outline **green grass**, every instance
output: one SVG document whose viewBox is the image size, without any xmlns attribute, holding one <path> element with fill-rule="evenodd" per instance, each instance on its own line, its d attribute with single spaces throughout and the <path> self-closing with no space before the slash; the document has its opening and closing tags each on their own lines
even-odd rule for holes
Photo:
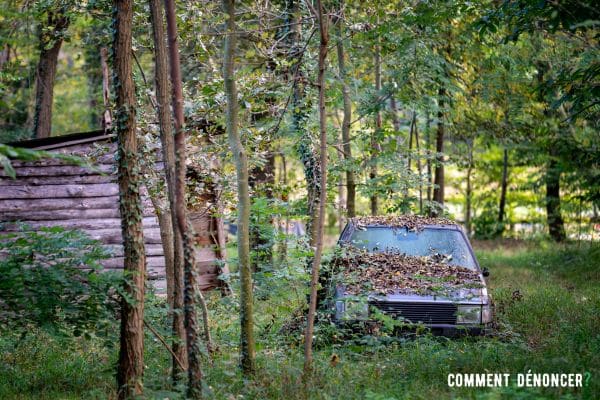
<svg viewBox="0 0 600 400">
<path fill-rule="evenodd" d="M 209 296 L 212 317 L 211 324 L 214 337 L 220 348 L 212 366 L 205 363 L 205 393 L 207 398 L 230 399 L 442 399 L 448 398 L 479 399 L 600 398 L 600 246 L 590 250 L 589 244 L 562 246 L 541 242 L 506 247 L 486 245 L 478 254 L 480 263 L 489 268 L 491 290 L 497 309 L 498 330 L 491 337 L 450 339 L 422 335 L 416 338 L 356 337 L 347 343 L 335 337 L 337 333 L 325 325 L 317 328 L 314 376 L 306 387 L 301 380 L 303 358 L 299 332 L 281 335 L 280 329 L 303 301 L 305 294 L 298 266 L 281 271 L 267 272 L 258 276 L 256 310 L 258 348 L 258 372 L 253 380 L 244 380 L 237 370 L 237 350 L 238 336 L 236 299 Z M 45 399 L 114 398 L 114 372 L 118 344 L 116 336 L 112 338 L 113 347 L 106 347 L 100 339 L 62 339 L 33 332 L 15 347 L 17 338 L 10 336 L 0 338 L 0 399 Z M 451 389 L 446 385 L 447 373 L 525 373 L 529 370 L 536 373 L 569 372 L 592 374 L 589 385 L 583 389 L 561 388 L 473 388 Z M 146 345 L 146 369 L 145 382 L 148 398 L 177 398 L 169 382 L 169 356 L 154 337 L 148 335 Z M 162 304 L 148 304 L 148 318 L 165 334 L 168 326 Z"/>
</svg>

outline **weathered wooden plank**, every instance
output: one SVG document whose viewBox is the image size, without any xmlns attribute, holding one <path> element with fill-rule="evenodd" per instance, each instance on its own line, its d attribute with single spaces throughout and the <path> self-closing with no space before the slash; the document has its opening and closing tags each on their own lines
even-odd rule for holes
<svg viewBox="0 0 600 400">
<path fill-rule="evenodd" d="M 149 280 L 151 280 L 152 286 L 154 289 L 156 294 L 158 295 L 165 296 L 166 294 L 167 289 L 166 284 L 166 280 L 163 278 L 151 279 L 153 278 L 149 277 Z"/>
<path fill-rule="evenodd" d="M 95 168 L 90 168 L 78 166 L 52 166 L 22 167 L 18 167 L 14 168 L 17 176 L 17 178 L 25 176 L 36 176 L 40 177 L 45 176 L 62 176 L 85 175 L 96 175 L 100 173 L 109 174 L 115 170 L 115 166 L 107 164 L 96 165 Z M 0 170 L 0 176 L 7 177 L 7 176 L 4 170 Z"/>
<path fill-rule="evenodd" d="M 166 277 L 166 274 L 164 266 L 163 267 L 157 268 L 148 268 L 147 270 L 146 277 L 148 280 L 152 280 L 163 279 Z"/>
<path fill-rule="evenodd" d="M 117 149 L 117 143 L 113 141 L 96 141 L 89 143 L 83 143 L 67 144 L 59 148 L 53 149 L 49 151 L 64 154 L 73 154 L 78 155 L 82 154 L 86 155 L 92 153 L 100 153 L 104 152 L 108 154 L 108 153 L 115 154 Z"/>
<path fill-rule="evenodd" d="M 84 143 L 68 145 L 46 151 L 53 153 L 81 157 L 91 163 L 100 164 L 115 164 L 115 156 L 117 148 L 116 143 L 104 142 L 95 142 L 91 143 Z M 63 160 L 50 158 L 44 158 L 44 159 L 33 161 L 25 161 L 15 160 L 13 164 L 21 167 L 32 166 L 46 166 L 69 165 L 73 165 Z"/>
<path fill-rule="evenodd" d="M 118 209 L 118 196 L 108 196 L 104 197 L 84 198 L 66 198 L 44 199 L 36 199 L 26 200 L 22 199 L 12 200 L 0 200 L 0 220 L 3 220 L 3 213 L 32 210 L 46 211 L 70 209 L 74 210 L 99 209 L 113 208 Z M 143 201 L 143 207 L 152 207 L 150 200 L 146 198 Z"/>
<path fill-rule="evenodd" d="M 34 161 L 14 161 L 12 166 L 21 168 L 28 167 L 39 167 L 62 166 L 75 166 L 78 164 L 56 158 L 46 158 Z M 100 154 L 97 156 L 88 157 L 90 148 L 88 152 L 70 153 L 72 152 L 59 152 L 53 151 L 53 153 L 60 153 L 68 155 L 77 156 L 81 158 L 83 162 L 87 162 L 94 165 L 102 165 L 100 164 L 112 165 L 116 164 L 114 153 L 110 154 Z"/>
<path fill-rule="evenodd" d="M 104 229 L 81 229 L 81 231 L 92 239 L 96 240 L 105 245 L 118 245 L 122 244 L 121 230 L 119 225 L 115 227 Z M 161 244 L 160 229 L 151 227 L 144 227 L 144 244 L 159 245 Z M 15 233 L 3 230 L 0 230 L 0 239 L 6 236 Z"/>
<path fill-rule="evenodd" d="M 0 177 L 0 187 L 30 185 L 34 186 L 49 185 L 85 184 L 115 183 L 117 182 L 117 178 L 116 174 L 110 174 L 106 175 L 83 175 L 79 176 L 75 175 L 71 176 L 50 176 L 38 177 L 34 176 L 30 177 L 26 176 L 21 176 L 16 179 Z"/>
<path fill-rule="evenodd" d="M 115 183 L 102 183 L 98 184 L 76 184 L 54 185 L 48 185 L 32 186 L 28 185 L 16 186 L 8 186 L 0 189 L 0 200 L 5 199 L 40 199 L 63 198 L 76 198 L 101 197 L 118 195 L 118 185 Z"/>
<path fill-rule="evenodd" d="M 25 200 L 21 199 L 15 200 L 6 200 L 0 201 L 0 219 L 3 212 L 36 210 L 53 211 L 51 210 L 71 209 L 75 210 L 92 209 L 113 208 L 118 209 L 118 196 L 105 196 L 107 197 L 63 199 L 39 199 Z"/>
<path fill-rule="evenodd" d="M 216 274 L 206 274 L 204 275 L 199 275 L 198 278 L 198 286 L 202 291 L 206 291 L 214 289 L 219 287 L 222 285 L 222 281 L 218 279 L 218 275 Z"/>
<path fill-rule="evenodd" d="M 147 256 L 163 256 L 163 249 L 162 244 L 145 244 L 145 252 Z M 107 250 L 115 257 L 123 257 L 123 245 L 106 245 Z"/>
<path fill-rule="evenodd" d="M 19 231 L 22 224 L 27 226 L 29 230 L 35 230 L 41 227 L 49 227 L 60 226 L 66 229 L 94 230 L 103 229 L 120 228 L 121 221 L 120 218 L 97 218 L 93 219 L 83 219 L 63 220 L 41 221 L 21 221 L 18 223 L 8 223 L 3 225 L 2 230 L 8 232 Z M 144 228 L 155 228 L 159 226 L 158 221 L 156 217 L 151 216 L 143 218 L 143 222 Z"/>
<path fill-rule="evenodd" d="M 105 143 L 109 144 L 114 142 L 117 135 L 113 133 L 107 134 L 100 131 L 95 132 L 86 133 L 82 136 L 81 134 L 69 134 L 50 142 L 46 144 L 35 143 L 34 146 L 30 143 L 26 147 L 39 150 L 53 151 L 73 146 L 82 145 L 87 145 L 95 143 L 99 143 L 101 144 Z"/>
<path fill-rule="evenodd" d="M 98 209 L 84 209 L 80 210 L 70 209 L 64 209 L 45 211 L 29 210 L 31 209 L 5 212 L 0 212 L 0 221 L 43 221 L 60 220 L 83 219 L 112 218 L 119 218 L 120 214 L 116 204 L 114 208 Z M 155 215 L 153 207 L 145 207 L 144 212 L 144 217 L 150 217 Z"/>
<path fill-rule="evenodd" d="M 105 244 L 121 244 L 122 242 L 121 232 L 120 228 L 116 229 L 111 229 L 89 230 L 81 230 L 92 238 L 101 242 Z M 161 244 L 160 232 L 159 228 L 148 228 L 144 230 L 144 243 L 149 244 Z"/>
<path fill-rule="evenodd" d="M 195 250 L 195 257 L 197 262 L 214 262 L 217 257 L 216 253 L 213 247 L 207 247 L 196 247 Z"/>
<path fill-rule="evenodd" d="M 198 270 L 199 275 L 206 274 L 217 274 L 219 273 L 219 269 L 217 264 L 215 260 L 211 261 L 206 261 L 198 262 L 196 263 Z"/>
<path fill-rule="evenodd" d="M 165 260 L 163 256 L 146 256 L 148 270 L 152 269 L 156 271 L 157 270 L 164 269 L 165 264 Z M 123 267 L 124 257 L 113 257 L 113 258 L 102 260 L 101 263 L 105 268 L 110 269 L 120 269 Z"/>
</svg>

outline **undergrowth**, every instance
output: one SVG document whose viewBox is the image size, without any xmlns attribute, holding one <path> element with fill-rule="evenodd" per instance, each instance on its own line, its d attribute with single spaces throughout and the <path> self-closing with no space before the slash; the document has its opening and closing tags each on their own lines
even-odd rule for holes
<svg viewBox="0 0 600 400">
<path fill-rule="evenodd" d="M 458 398 L 467 399 L 528 399 L 553 398 L 596 399 L 600 394 L 600 271 L 600 247 L 590 248 L 589 244 L 558 246 L 541 242 L 531 246 L 489 248 L 478 252 L 479 262 L 490 269 L 489 284 L 495 301 L 497 326 L 494 334 L 484 337 L 451 339 L 424 334 L 402 337 L 366 335 L 343 336 L 328 323 L 321 323 L 316 332 L 315 369 L 306 386 L 302 380 L 302 354 L 301 331 L 289 328 L 296 315 L 296 325 L 301 326 L 302 307 L 306 292 L 303 273 L 298 266 L 264 272 L 257 277 L 256 328 L 258 351 L 258 371 L 254 379 L 243 379 L 237 368 L 238 327 L 237 322 L 237 299 L 233 297 L 222 298 L 215 293 L 208 296 L 211 312 L 211 328 L 219 349 L 211 365 L 205 355 L 205 397 L 221 399 L 430 399 Z M 114 374 L 118 350 L 117 323 L 112 338 L 57 337 L 35 329 L 25 335 L 5 335 L 0 338 L 0 399 L 102 399 L 115 397 Z M 582 389 L 560 388 L 449 388 L 446 381 L 448 373 L 525 373 L 529 371 L 536 373 L 570 372 L 591 374 L 588 386 Z M 170 357 L 157 338 L 147 332 L 145 382 L 147 398 L 179 398 L 181 392 L 170 384 Z M 147 320 L 167 338 L 169 325 L 164 301 L 152 297 L 147 304 Z"/>
</svg>

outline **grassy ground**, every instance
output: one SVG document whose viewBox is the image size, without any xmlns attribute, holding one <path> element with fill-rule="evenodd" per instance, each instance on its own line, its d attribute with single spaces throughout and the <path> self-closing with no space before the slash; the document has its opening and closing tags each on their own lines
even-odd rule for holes
<svg viewBox="0 0 600 400">
<path fill-rule="evenodd" d="M 257 287 L 257 303 L 258 371 L 254 380 L 244 380 L 237 371 L 237 338 L 236 299 L 211 297 L 212 330 L 220 349 L 212 365 L 205 364 L 206 398 L 231 399 L 443 399 L 448 398 L 479 399 L 600 398 L 600 246 L 590 249 L 589 244 L 562 246 L 546 243 L 487 243 L 475 243 L 481 265 L 489 267 L 491 291 L 496 303 L 498 326 L 496 334 L 490 337 L 450 339 L 422 335 L 416 338 L 389 338 L 357 337 L 346 343 L 336 338 L 336 333 L 324 325 L 318 329 L 315 373 L 306 389 L 301 381 L 302 351 L 298 334 L 293 331 L 282 333 L 281 329 L 304 298 L 299 267 L 259 275 Z M 85 339 L 58 338 L 33 332 L 17 343 L 17 337 L 7 336 L 0 338 L 0 399 L 101 399 L 114 397 L 114 368 L 117 355 L 118 337 Z M 592 373 L 587 386 L 582 389 L 562 388 L 469 388 L 455 389 L 447 387 L 447 374 L 452 373 L 525 373 L 529 370 L 535 373 Z M 155 338 L 148 335 L 145 382 L 149 398 L 177 398 L 169 383 L 169 356 Z M 163 305 L 148 304 L 148 317 L 157 328 L 167 332 Z"/>
</svg>

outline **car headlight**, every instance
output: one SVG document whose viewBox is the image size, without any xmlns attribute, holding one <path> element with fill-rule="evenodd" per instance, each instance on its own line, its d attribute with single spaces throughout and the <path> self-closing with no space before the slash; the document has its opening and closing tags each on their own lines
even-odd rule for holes
<svg viewBox="0 0 600 400">
<path fill-rule="evenodd" d="M 484 324 L 491 323 L 493 318 L 493 310 L 489 303 L 486 305 L 482 306 L 482 315 L 481 317 L 482 321 L 480 321 Z"/>
<path fill-rule="evenodd" d="M 481 323 L 482 311 L 482 306 L 458 306 L 457 315 L 457 324 L 477 324 Z"/>
<path fill-rule="evenodd" d="M 343 300 L 338 300 L 335 302 L 336 310 L 336 315 L 337 319 L 352 320 L 364 320 L 368 319 L 369 315 L 369 306 L 368 302 L 353 300 L 345 299 Z"/>
</svg>

